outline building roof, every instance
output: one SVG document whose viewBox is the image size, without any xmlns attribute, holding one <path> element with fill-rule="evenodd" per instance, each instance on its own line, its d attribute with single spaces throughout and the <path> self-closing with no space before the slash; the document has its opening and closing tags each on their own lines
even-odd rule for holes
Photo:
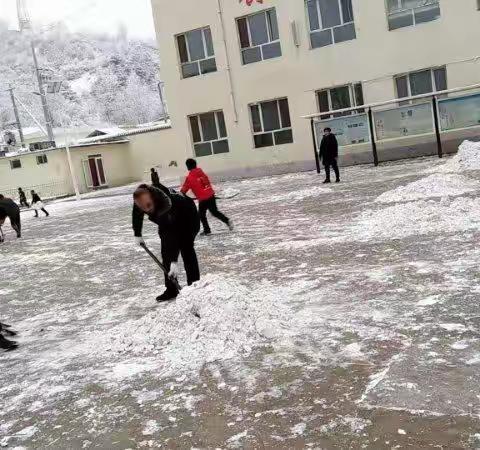
<svg viewBox="0 0 480 450">
<path fill-rule="evenodd" d="M 171 123 L 168 119 L 167 121 L 147 124 L 137 126 L 133 128 L 127 129 L 123 129 L 119 128 L 109 133 L 103 134 L 99 133 L 98 135 L 78 140 L 79 144 L 92 143 L 106 141 L 113 141 L 119 138 L 140 134 L 158 131 L 171 128 Z"/>
<path fill-rule="evenodd" d="M 30 150 L 13 152 L 6 153 L 4 157 L 0 157 L 0 161 L 4 159 L 13 158 L 20 158 L 24 156 L 32 155 L 37 154 L 42 154 L 50 152 L 57 150 L 61 150 L 65 148 L 65 146 L 59 146 L 41 150 L 28 151 Z M 87 147 L 100 146 L 118 144 L 124 144 L 129 142 L 128 139 L 123 139 L 121 140 L 117 140 L 106 142 L 97 142 L 85 143 L 73 144 L 68 147 L 72 150 L 79 149 Z"/>
</svg>

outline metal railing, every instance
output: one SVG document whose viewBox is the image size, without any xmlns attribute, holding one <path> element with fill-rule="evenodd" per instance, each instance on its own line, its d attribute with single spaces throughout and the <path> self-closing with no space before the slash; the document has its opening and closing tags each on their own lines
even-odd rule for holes
<svg viewBox="0 0 480 450">
<path fill-rule="evenodd" d="M 394 141 L 409 137 L 416 137 L 424 135 L 435 135 L 438 157 L 443 158 L 442 134 L 457 130 L 467 129 L 480 125 L 480 93 L 470 93 L 469 91 L 480 90 L 480 84 L 466 86 L 430 93 L 362 105 L 329 111 L 329 115 L 338 115 L 334 118 L 324 119 L 326 112 L 321 112 L 301 117 L 311 120 L 311 127 L 317 171 L 320 172 L 320 163 L 318 152 L 321 130 L 325 127 L 330 127 L 337 136 L 340 146 L 352 146 L 370 143 L 373 156 L 373 161 L 376 167 L 379 163 L 377 148 L 377 143 Z M 405 102 L 412 103 L 405 106 Z M 453 95 L 463 93 L 465 95 Z"/>
</svg>

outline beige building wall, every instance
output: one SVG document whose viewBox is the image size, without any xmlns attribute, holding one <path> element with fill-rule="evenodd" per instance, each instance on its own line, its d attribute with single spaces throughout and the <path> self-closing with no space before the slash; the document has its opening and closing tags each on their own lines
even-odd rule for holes
<svg viewBox="0 0 480 450">
<path fill-rule="evenodd" d="M 21 187 L 28 193 L 32 188 L 45 198 L 71 195 L 75 193 L 65 148 L 58 148 L 41 152 L 29 152 L 10 157 L 0 158 L 0 194 L 16 197 L 17 188 Z M 101 155 L 105 174 L 109 187 L 121 186 L 138 180 L 132 168 L 131 154 L 128 142 L 112 144 L 102 144 L 71 148 L 71 158 L 74 171 L 80 193 L 85 193 L 91 190 L 87 185 L 82 161 L 93 155 Z M 37 165 L 37 155 L 46 155 L 48 159 L 48 164 Z M 10 164 L 11 160 L 21 160 L 22 167 L 18 169 L 12 169 Z"/>
<path fill-rule="evenodd" d="M 123 143 L 94 145 L 83 147 L 73 147 L 71 150 L 71 157 L 80 192 L 84 193 L 90 190 L 87 185 L 82 161 L 87 160 L 90 156 L 99 155 L 102 157 L 103 165 L 108 187 L 114 187 L 121 186 L 136 181 L 137 179 L 132 171 L 132 166 L 131 153 L 127 142 Z"/>
<path fill-rule="evenodd" d="M 183 175 L 185 171 L 184 166 L 184 162 L 186 158 L 186 144 L 179 145 L 175 131 L 170 128 L 128 136 L 129 143 L 128 145 L 131 163 L 131 174 L 135 181 L 150 181 L 150 170 L 152 167 L 157 169 L 161 179 L 165 182 L 179 180 Z"/>
<path fill-rule="evenodd" d="M 309 122 L 300 116 L 318 112 L 315 90 L 362 81 L 365 103 L 395 99 L 394 75 L 426 68 L 447 65 L 448 88 L 464 86 L 480 82 L 480 13 L 477 9 L 476 0 L 441 0 L 441 18 L 434 21 L 393 31 L 388 30 L 385 0 L 353 0 L 353 5 L 357 39 L 316 49 L 310 49 L 307 15 L 304 0 L 264 0 L 263 4 L 254 3 L 250 8 L 244 2 L 221 0 L 226 31 L 226 44 L 230 60 L 238 117 L 236 121 L 229 93 L 226 56 L 217 0 L 188 0 L 173 2 L 166 0 L 152 0 L 159 47 L 162 59 L 161 76 L 164 81 L 174 133 L 175 147 L 189 155 L 194 155 L 187 119 L 188 115 L 220 109 L 224 111 L 231 153 L 200 158 L 201 164 L 211 171 L 245 174 L 267 172 L 267 166 L 275 165 L 293 169 L 313 166 L 313 148 Z M 282 57 L 242 66 L 235 18 L 272 7 L 276 8 L 282 51 Z M 288 96 L 295 143 L 259 149 L 254 148 L 248 107 L 250 103 Z M 211 27 L 218 72 L 185 79 L 181 79 L 175 38 L 177 34 L 205 26 Z M 300 46 L 295 45 L 291 26 L 292 20 L 297 25 Z"/>
<path fill-rule="evenodd" d="M 26 153 L 19 156 L 0 158 L 0 193 L 9 196 L 16 195 L 17 187 L 22 187 L 29 197 L 29 190 L 33 188 L 39 191 L 40 195 L 50 196 L 53 189 L 64 195 L 72 192 L 69 170 L 64 150 L 60 149 L 56 149 L 45 152 Z M 48 159 L 48 164 L 37 165 L 37 155 L 46 155 Z M 11 160 L 20 160 L 22 167 L 17 169 L 11 169 Z"/>
</svg>

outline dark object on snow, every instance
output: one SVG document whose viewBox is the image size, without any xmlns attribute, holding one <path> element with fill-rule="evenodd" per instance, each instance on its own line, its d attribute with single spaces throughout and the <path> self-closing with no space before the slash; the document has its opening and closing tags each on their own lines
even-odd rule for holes
<svg viewBox="0 0 480 450">
<path fill-rule="evenodd" d="M 144 212 L 135 202 L 132 213 L 132 225 L 136 237 L 142 237 L 144 215 L 147 214 L 149 220 L 158 225 L 158 230 L 162 245 L 161 255 L 166 272 L 165 279 L 165 285 L 170 296 L 178 295 L 178 288 L 167 275 L 173 262 L 177 262 L 181 253 L 187 277 L 188 286 L 200 279 L 199 267 L 194 245 L 195 240 L 200 228 L 200 222 L 196 206 L 192 199 L 169 191 L 146 185 L 141 185 L 134 194 L 134 200 L 141 200 L 143 196 L 149 200 L 151 209 L 148 213 Z"/>
<path fill-rule="evenodd" d="M 151 181 L 153 186 L 158 187 L 161 185 L 158 173 L 155 169 L 156 168 L 151 168 Z"/>
<path fill-rule="evenodd" d="M 319 155 L 325 168 L 326 173 L 326 177 L 325 182 L 330 182 L 330 167 L 332 167 L 335 173 L 337 183 L 340 179 L 339 169 L 337 161 L 338 155 L 338 143 L 335 135 L 329 129 L 325 129 L 326 132 L 323 137 L 320 146 L 320 151 Z"/>
<path fill-rule="evenodd" d="M 10 198 L 6 198 L 2 196 L 0 199 L 0 226 L 3 218 L 3 221 L 7 216 L 10 220 L 11 226 L 16 232 L 19 239 L 21 236 L 21 230 L 20 209 L 18 205 Z"/>
<path fill-rule="evenodd" d="M 28 208 L 29 208 L 29 205 L 26 199 L 26 196 L 22 188 L 19 187 L 18 190 L 19 196 L 20 206 L 24 206 Z"/>
<path fill-rule="evenodd" d="M 18 348 L 18 344 L 14 341 L 7 340 L 4 336 L 4 334 L 11 337 L 12 336 L 14 336 L 18 333 L 14 332 L 16 331 L 10 330 L 10 325 L 0 323 L 0 349 L 7 351 L 10 351 L 15 349 Z"/>
</svg>

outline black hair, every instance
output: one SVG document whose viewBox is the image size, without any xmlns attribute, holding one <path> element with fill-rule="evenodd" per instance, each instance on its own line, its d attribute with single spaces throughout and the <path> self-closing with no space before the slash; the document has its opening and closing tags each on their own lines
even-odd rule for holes
<svg viewBox="0 0 480 450">
<path fill-rule="evenodd" d="M 151 172 L 155 172 L 155 168 L 151 168 Z"/>
<path fill-rule="evenodd" d="M 190 158 L 186 160 L 186 166 L 188 170 L 192 170 L 196 168 L 197 167 L 197 163 L 195 159 Z"/>
<path fill-rule="evenodd" d="M 332 131 L 330 127 L 326 127 L 325 129 L 324 127 L 324 132 L 331 132 Z"/>
</svg>

